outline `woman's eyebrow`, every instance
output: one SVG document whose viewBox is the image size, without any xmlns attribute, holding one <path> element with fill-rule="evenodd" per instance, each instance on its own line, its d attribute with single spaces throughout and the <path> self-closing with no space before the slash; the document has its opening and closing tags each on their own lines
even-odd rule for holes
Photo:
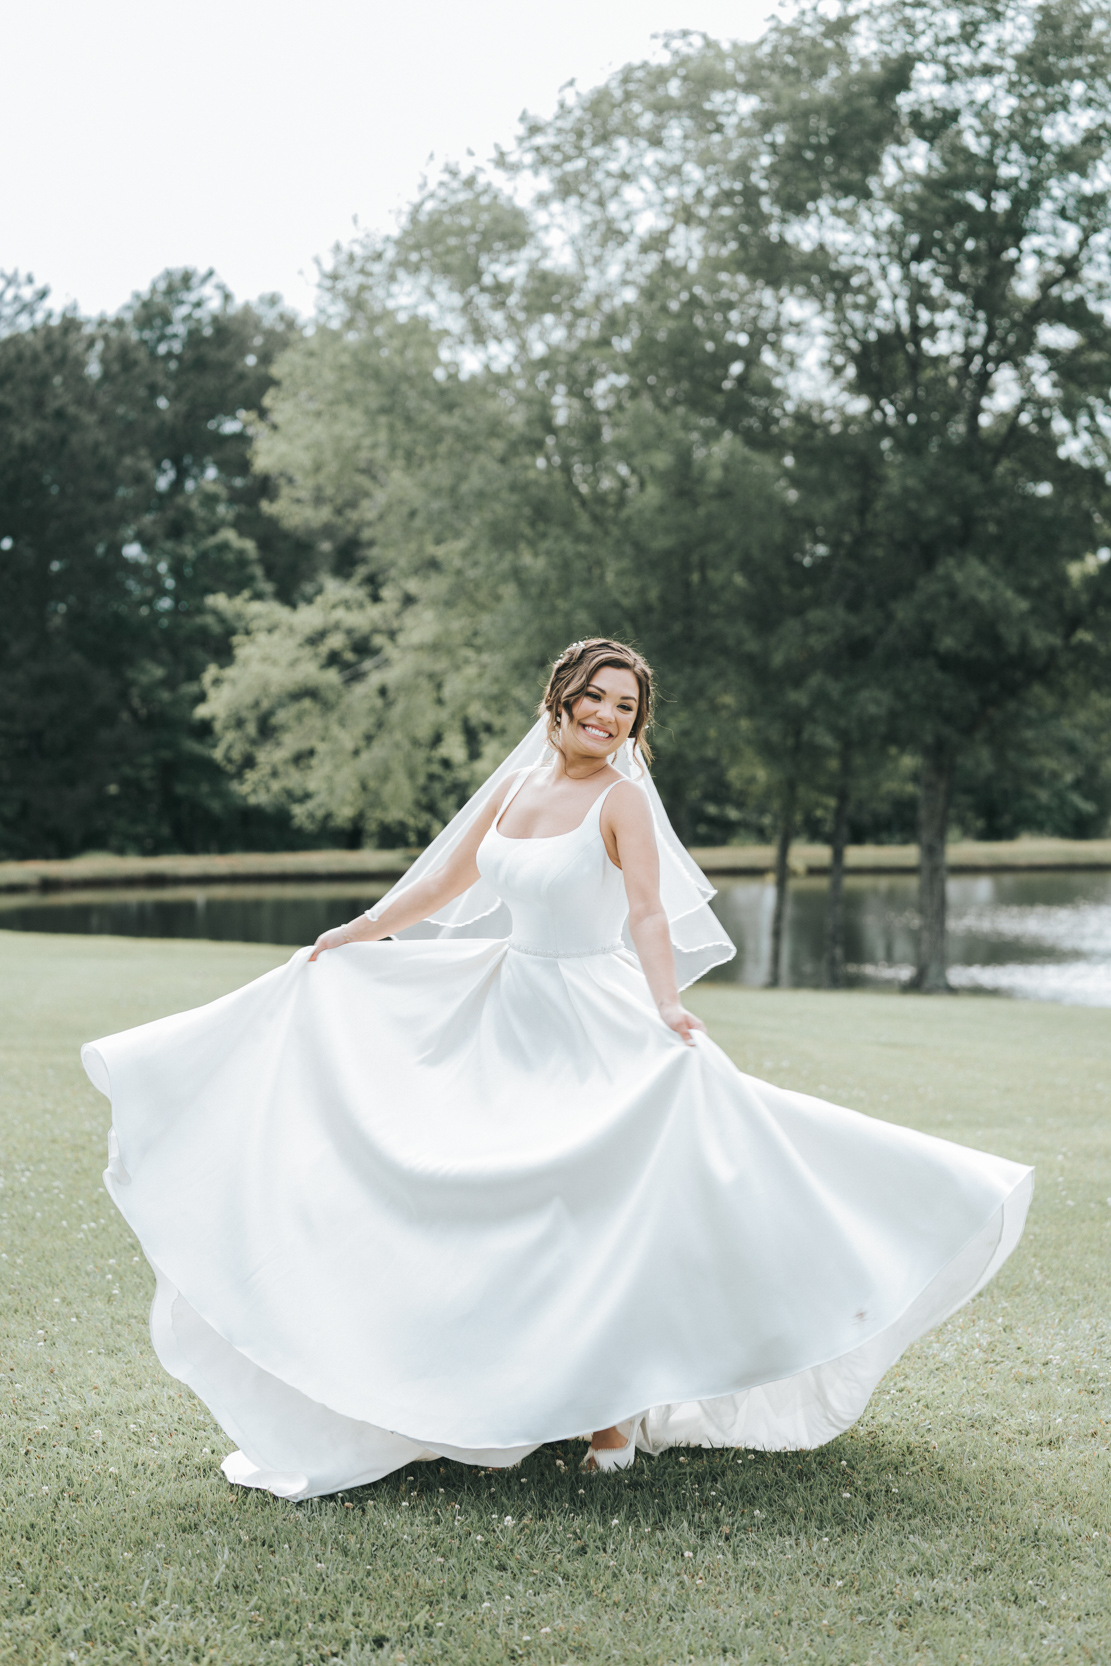
<svg viewBox="0 0 1111 1666">
<path fill-rule="evenodd" d="M 591 683 L 586 686 L 583 691 L 583 695 L 594 695 L 600 697 L 603 692 L 597 685 Z M 625 702 L 636 703 L 638 700 L 638 696 L 630 695 L 618 696 L 618 702 Z"/>
</svg>

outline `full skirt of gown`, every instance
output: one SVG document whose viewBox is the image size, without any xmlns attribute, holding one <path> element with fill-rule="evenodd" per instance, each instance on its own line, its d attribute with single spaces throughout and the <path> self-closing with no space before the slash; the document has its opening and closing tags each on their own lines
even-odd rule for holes
<svg viewBox="0 0 1111 1666">
<path fill-rule="evenodd" d="M 683 1443 L 772 1449 L 817 1447 L 848 1427 L 862 1412 L 876 1382 L 908 1344 L 969 1300 L 1016 1244 L 1031 1192 L 1029 1169 L 747 1077 L 704 1035 L 690 1049 L 658 1019 L 638 966 L 626 955 L 543 959 L 490 941 L 357 944 L 308 964 L 308 952 L 221 1000 L 87 1047 L 86 1069 L 114 1106 L 107 1187 L 157 1273 L 150 1329 L 161 1363 L 196 1392 L 240 1450 L 224 1465 L 229 1477 L 298 1499 L 356 1485 L 433 1454 L 493 1465 L 514 1463 L 537 1446 L 636 1416 L 642 1451 Z"/>
</svg>

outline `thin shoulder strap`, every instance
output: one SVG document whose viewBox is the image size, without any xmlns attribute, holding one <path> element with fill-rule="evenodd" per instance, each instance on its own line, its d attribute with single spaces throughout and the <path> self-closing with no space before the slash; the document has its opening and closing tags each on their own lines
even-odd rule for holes
<svg viewBox="0 0 1111 1666">
<path fill-rule="evenodd" d="M 494 822 L 495 827 L 499 824 L 512 800 L 528 778 L 539 765 L 534 765 L 520 771 L 516 779 L 509 788 L 501 803 Z"/>
<path fill-rule="evenodd" d="M 604 802 L 611 792 L 618 786 L 626 783 L 636 785 L 627 777 L 621 776 L 616 780 L 610 783 L 597 797 L 588 813 L 587 820 L 592 814 L 600 821 L 601 809 Z"/>
</svg>

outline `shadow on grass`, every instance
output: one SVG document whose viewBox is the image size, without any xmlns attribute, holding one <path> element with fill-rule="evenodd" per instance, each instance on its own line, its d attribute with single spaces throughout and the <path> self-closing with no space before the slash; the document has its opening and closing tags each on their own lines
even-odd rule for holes
<svg viewBox="0 0 1111 1666">
<path fill-rule="evenodd" d="M 907 1440 L 875 1429 L 844 1436 L 814 1452 L 764 1453 L 733 1449 L 674 1448 L 654 1459 L 639 1453 L 632 1470 L 614 1475 L 586 1474 L 579 1469 L 586 1443 L 566 1442 L 544 1446 L 514 1469 L 479 1469 L 446 1460 L 413 1465 L 369 1486 L 297 1506 L 299 1511 L 342 1516 L 408 1507 L 454 1516 L 457 1505 L 471 1523 L 476 1509 L 503 1522 L 563 1525 L 571 1514 L 585 1528 L 610 1529 L 617 1509 L 624 1525 L 667 1531 L 677 1527 L 720 1548 L 721 1540 L 741 1537 L 820 1538 L 876 1532 L 937 1540 L 991 1522 L 1004 1523 L 1029 1481 L 1014 1474 L 1001 1449 L 994 1449 L 982 1468 L 947 1446 Z"/>
</svg>

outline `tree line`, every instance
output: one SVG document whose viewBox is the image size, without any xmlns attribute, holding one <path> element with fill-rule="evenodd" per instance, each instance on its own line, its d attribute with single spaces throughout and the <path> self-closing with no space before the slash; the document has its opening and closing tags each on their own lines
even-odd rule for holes
<svg viewBox="0 0 1111 1666">
<path fill-rule="evenodd" d="M 0 584 L 4 599 L 0 838 L 8 855 L 318 842 L 408 845 L 427 839 L 527 723 L 547 660 L 573 637 L 601 632 L 633 639 L 658 668 L 657 780 L 678 831 L 692 845 L 768 838 L 777 845 L 776 967 L 792 839 L 802 833 L 833 844 L 829 981 L 841 982 L 840 883 L 847 841 L 918 838 L 921 849 L 921 988 L 945 985 L 945 835 L 1100 834 L 1111 815 L 1108 678 L 1109 45 L 1106 3 L 963 0 L 945 9 L 875 0 L 803 9 L 743 47 L 678 34 L 661 61 L 632 65 L 536 122 L 490 168 L 446 171 L 388 238 L 361 238 L 334 254 L 307 330 L 272 300 L 247 308 L 198 273 L 169 274 L 113 320 L 55 316 L 32 287 L 9 282 L 0 330 Z"/>
</svg>

